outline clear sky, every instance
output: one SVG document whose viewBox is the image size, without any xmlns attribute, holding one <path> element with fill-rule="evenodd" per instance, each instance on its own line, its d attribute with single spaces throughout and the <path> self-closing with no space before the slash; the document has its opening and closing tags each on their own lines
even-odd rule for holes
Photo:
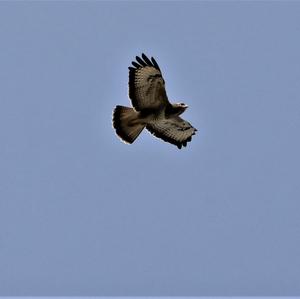
<svg viewBox="0 0 300 299">
<path fill-rule="evenodd" d="M 154 2 L 42 1 L 0 2 L 0 295 L 104 295 L 146 295 L 150 296 L 217 295 L 300 295 L 300 16 L 300 1 Z M 187 148 L 180 150 L 144 132 L 133 145 L 125 145 L 116 137 L 111 125 L 112 108 L 117 104 L 128 105 L 128 67 L 135 56 L 143 53 L 155 57 L 163 72 L 170 101 L 184 102 L 190 106 L 183 116 L 199 130 Z"/>
</svg>

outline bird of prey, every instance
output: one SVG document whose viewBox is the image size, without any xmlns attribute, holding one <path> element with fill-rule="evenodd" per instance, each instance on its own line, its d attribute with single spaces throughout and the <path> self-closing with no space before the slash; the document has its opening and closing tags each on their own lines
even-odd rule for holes
<svg viewBox="0 0 300 299">
<path fill-rule="evenodd" d="M 175 145 L 180 149 L 184 146 L 185 147 L 197 130 L 188 122 L 178 116 L 186 110 L 188 106 L 183 103 L 178 103 L 172 104 L 169 102 L 165 88 L 165 82 L 162 76 L 162 73 L 155 59 L 151 56 L 151 61 L 144 53 L 140 57 L 136 56 L 136 61 L 132 62 L 133 67 L 129 66 L 129 95 L 133 108 L 117 105 L 113 112 L 113 126 L 118 136 L 126 143 L 132 144 L 142 131 L 145 128 L 155 136 L 165 141 Z"/>
</svg>

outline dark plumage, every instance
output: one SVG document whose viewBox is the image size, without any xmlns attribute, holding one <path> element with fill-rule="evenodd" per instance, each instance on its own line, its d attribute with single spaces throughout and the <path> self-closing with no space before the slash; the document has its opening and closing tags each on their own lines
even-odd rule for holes
<svg viewBox="0 0 300 299">
<path fill-rule="evenodd" d="M 186 109 L 188 106 L 183 103 L 171 104 L 168 99 L 165 88 L 165 83 L 160 69 L 155 59 L 151 56 L 151 60 L 143 53 L 141 58 L 137 56 L 135 61 L 132 62 L 133 67 L 129 66 L 129 96 L 131 100 L 133 108 L 118 106 L 114 109 L 113 116 L 113 125 L 118 136 L 126 143 L 133 143 L 140 133 L 145 128 L 155 136 L 180 148 L 183 146 L 185 147 L 197 130 L 191 124 L 179 117 Z"/>
</svg>

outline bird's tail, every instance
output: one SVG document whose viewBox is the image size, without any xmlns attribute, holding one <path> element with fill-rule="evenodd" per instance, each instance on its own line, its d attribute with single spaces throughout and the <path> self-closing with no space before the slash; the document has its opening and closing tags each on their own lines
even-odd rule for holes
<svg viewBox="0 0 300 299">
<path fill-rule="evenodd" d="M 146 125 L 141 122 L 141 121 L 139 117 L 139 113 L 137 112 L 132 108 L 117 105 L 113 112 L 113 126 L 115 130 L 117 135 L 126 143 L 133 143 L 135 140 L 139 135 Z"/>
</svg>

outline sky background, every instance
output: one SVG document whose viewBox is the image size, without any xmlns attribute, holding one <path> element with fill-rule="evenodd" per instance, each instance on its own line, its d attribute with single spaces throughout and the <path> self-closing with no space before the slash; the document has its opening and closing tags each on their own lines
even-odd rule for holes
<svg viewBox="0 0 300 299">
<path fill-rule="evenodd" d="M 0 2 L 0 295 L 95 296 L 121 295 L 166 296 L 300 295 L 300 39 L 300 1 L 163 2 L 31 1 L 25 2 Z M 199 130 L 187 148 L 180 150 L 143 132 L 133 145 L 124 145 L 115 135 L 111 125 L 112 110 L 116 104 L 128 105 L 128 67 L 133 59 L 142 52 L 155 57 L 164 75 L 170 101 L 188 103 L 189 109 L 182 115 Z"/>
</svg>

